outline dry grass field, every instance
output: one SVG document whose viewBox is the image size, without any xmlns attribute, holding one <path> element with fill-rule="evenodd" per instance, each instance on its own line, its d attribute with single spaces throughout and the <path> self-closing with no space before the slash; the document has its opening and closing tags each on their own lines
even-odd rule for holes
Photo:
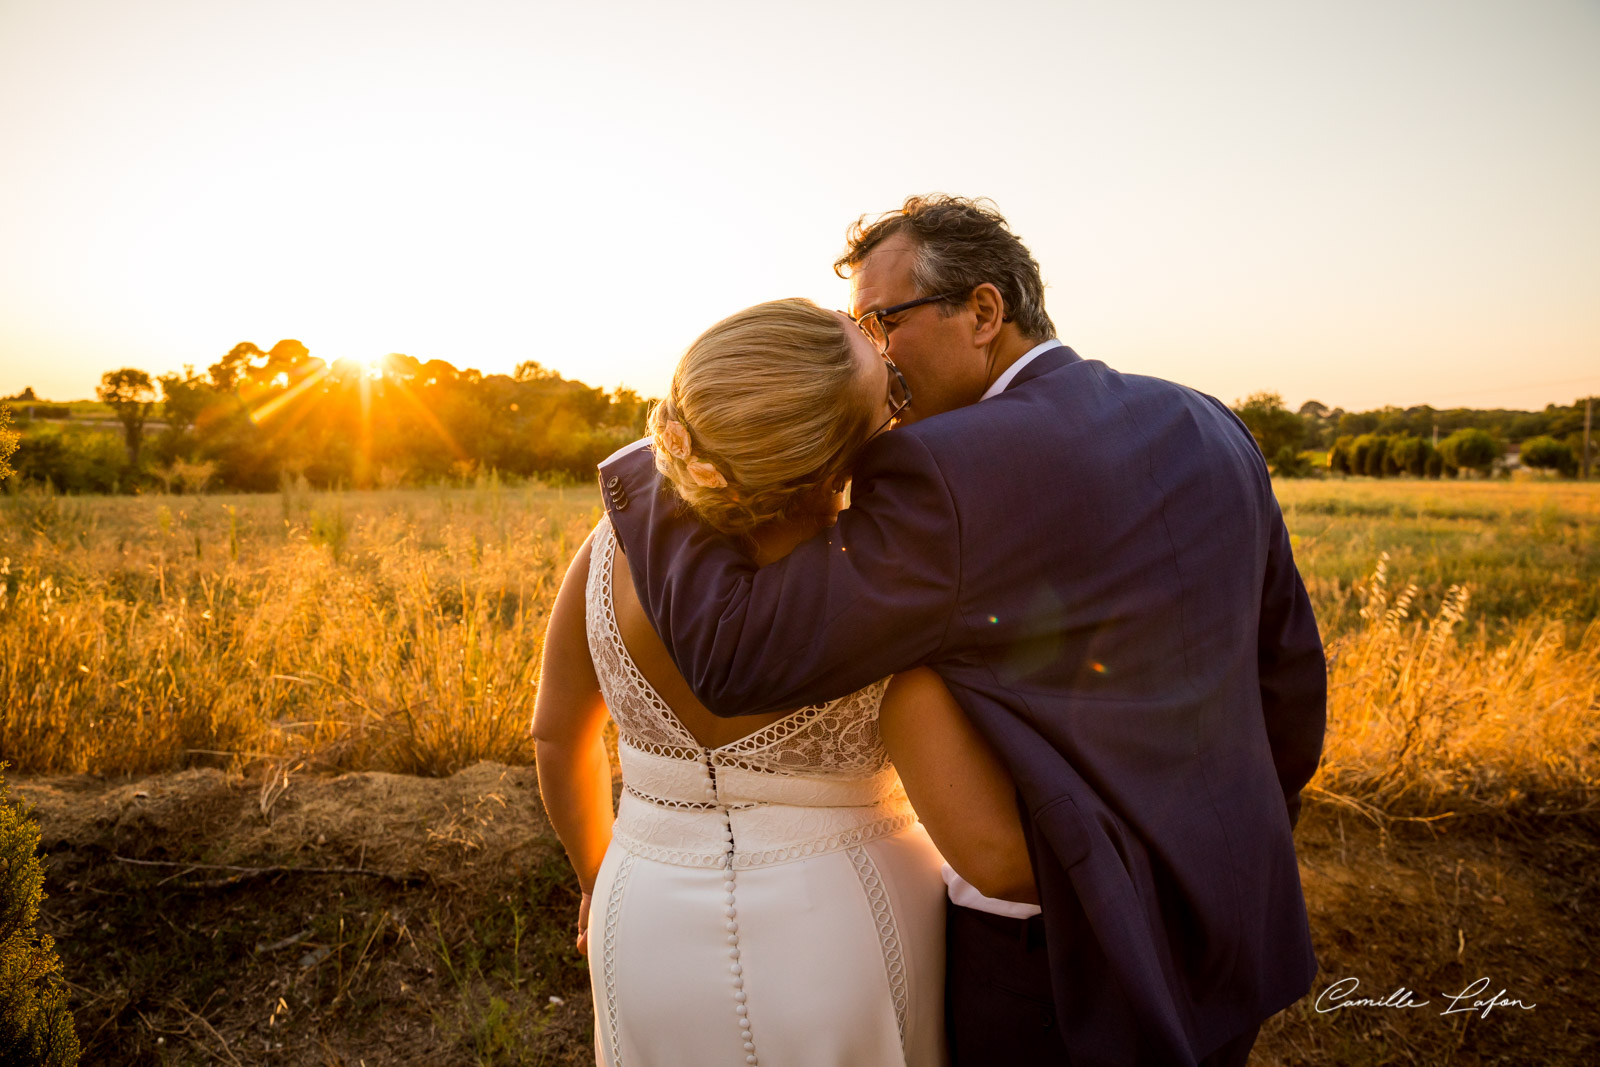
<svg viewBox="0 0 1600 1067">
<path fill-rule="evenodd" d="M 291 756 L 318 770 L 379 769 L 438 776 L 483 759 L 532 762 L 527 734 L 545 616 L 567 562 L 599 513 L 595 493 L 557 489 L 504 489 L 488 478 L 476 488 L 331 494 L 85 498 L 26 493 L 0 500 L 0 751 L 18 774 L 58 771 L 128 774 L 190 766 L 236 766 Z"/>
<path fill-rule="evenodd" d="M 567 942 L 576 896 L 540 809 L 527 738 L 544 617 L 566 562 L 599 512 L 591 489 L 508 488 L 486 478 L 469 488 L 356 493 L 94 499 L 25 494 L 0 498 L 0 754 L 16 792 L 37 805 L 51 862 L 43 922 L 64 956 L 88 1063 L 588 1063 L 587 972 Z M 1583 984 L 1600 940 L 1595 800 L 1600 779 L 1600 486 L 1539 482 L 1354 482 L 1281 483 L 1278 491 L 1329 646 L 1331 686 L 1328 750 L 1297 838 L 1325 980 L 1359 977 L 1362 996 L 1383 997 L 1405 985 L 1434 1007 L 1317 1012 L 1308 1000 L 1267 1025 L 1256 1063 L 1594 1063 L 1600 1016 Z M 1440 999 L 1482 977 L 1538 1008 L 1437 1015 Z"/>
<path fill-rule="evenodd" d="M 1471 623 L 1495 630 L 1530 619 L 1555 619 L 1579 625 L 1600 618 L 1600 481 L 1586 484 L 1536 478 L 1527 480 L 1413 480 L 1279 481 L 1275 487 L 1295 542 L 1296 556 L 1325 632 L 1341 634 L 1359 626 L 1358 582 L 1371 574 L 1382 553 L 1390 555 L 1390 573 L 1399 581 L 1418 584 L 1422 609 L 1435 610 L 1452 584 L 1467 585 L 1472 593 Z M 1568 637 L 1575 640 L 1581 629 L 1569 627 Z"/>
</svg>

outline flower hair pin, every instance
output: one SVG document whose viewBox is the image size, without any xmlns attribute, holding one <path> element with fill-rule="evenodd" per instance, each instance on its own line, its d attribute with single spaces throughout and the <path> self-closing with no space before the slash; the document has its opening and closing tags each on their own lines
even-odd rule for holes
<svg viewBox="0 0 1600 1067">
<path fill-rule="evenodd" d="M 722 474 L 709 462 L 697 459 L 691 459 L 686 466 L 689 475 L 699 485 L 706 488 L 726 488 L 728 483 Z"/>
<path fill-rule="evenodd" d="M 685 463 L 687 472 L 696 484 L 704 488 L 726 488 L 728 484 L 725 478 L 714 465 L 693 455 L 691 439 L 687 427 L 677 420 L 668 419 L 663 422 L 659 437 L 661 445 L 668 454 Z"/>
<path fill-rule="evenodd" d="M 668 419 L 663 422 L 660 437 L 662 446 L 668 454 L 682 461 L 690 460 L 692 452 L 692 443 L 686 426 L 675 420 Z"/>
</svg>

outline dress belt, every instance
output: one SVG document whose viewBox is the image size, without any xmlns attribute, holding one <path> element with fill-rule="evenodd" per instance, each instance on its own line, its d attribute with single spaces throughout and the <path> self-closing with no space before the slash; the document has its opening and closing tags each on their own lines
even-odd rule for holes
<svg viewBox="0 0 1600 1067">
<path fill-rule="evenodd" d="M 618 750 L 623 782 L 639 795 L 675 806 L 712 804 L 731 807 L 752 803 L 781 804 L 808 807 L 842 807 L 874 805 L 902 793 L 897 773 L 888 765 L 868 766 L 855 773 L 809 774 L 802 770 L 760 769 L 760 754 L 735 753 L 724 750 L 702 750 L 700 760 L 649 752 L 623 740 L 619 741 Z"/>
<path fill-rule="evenodd" d="M 814 808 L 769 804 L 697 810 L 661 806 L 624 791 L 613 830 L 614 841 L 625 850 L 640 857 L 679 866 L 718 868 L 727 865 L 731 851 L 734 869 L 752 869 L 838 851 L 905 830 L 915 823 L 915 816 L 902 796 L 881 803 L 863 806 Z"/>
</svg>

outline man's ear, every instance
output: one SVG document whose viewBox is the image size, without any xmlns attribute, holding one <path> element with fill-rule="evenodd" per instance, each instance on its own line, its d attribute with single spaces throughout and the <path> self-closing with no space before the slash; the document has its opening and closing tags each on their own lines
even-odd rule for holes
<svg viewBox="0 0 1600 1067">
<path fill-rule="evenodd" d="M 983 283 L 976 287 L 968 298 L 969 307 L 975 314 L 973 341 L 978 345 L 987 345 L 996 338 L 1004 325 L 1006 312 L 1004 298 L 992 283 Z"/>
</svg>

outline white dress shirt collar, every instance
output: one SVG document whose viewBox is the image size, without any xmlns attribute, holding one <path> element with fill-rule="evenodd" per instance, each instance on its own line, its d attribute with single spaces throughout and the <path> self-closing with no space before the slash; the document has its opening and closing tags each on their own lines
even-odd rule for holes
<svg viewBox="0 0 1600 1067">
<path fill-rule="evenodd" d="M 1040 355 L 1049 350 L 1065 346 L 1059 339 L 1051 339 L 1034 347 L 1024 354 L 1002 373 L 980 398 L 980 402 L 997 395 L 1005 390 L 1022 369 Z"/>
</svg>

